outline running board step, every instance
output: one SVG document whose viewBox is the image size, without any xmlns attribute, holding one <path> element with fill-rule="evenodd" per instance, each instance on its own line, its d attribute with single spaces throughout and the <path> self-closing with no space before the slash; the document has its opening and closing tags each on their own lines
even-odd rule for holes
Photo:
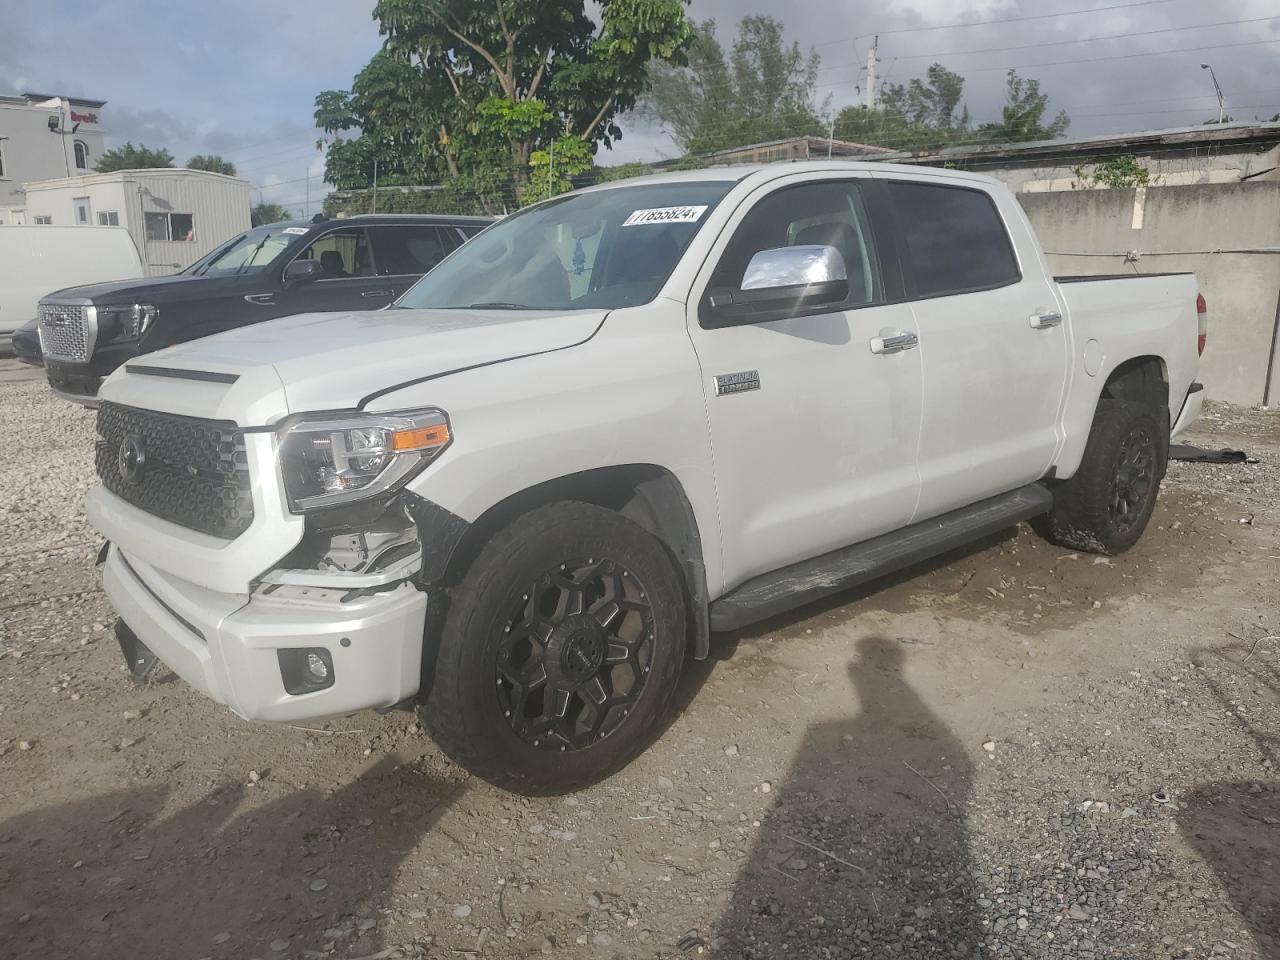
<svg viewBox="0 0 1280 960">
<path fill-rule="evenodd" d="M 710 620 L 712 631 L 729 631 L 859 585 L 946 552 L 1048 511 L 1054 502 L 1050 491 L 1037 483 L 910 526 L 897 531 L 753 578 L 710 605 Z"/>
</svg>

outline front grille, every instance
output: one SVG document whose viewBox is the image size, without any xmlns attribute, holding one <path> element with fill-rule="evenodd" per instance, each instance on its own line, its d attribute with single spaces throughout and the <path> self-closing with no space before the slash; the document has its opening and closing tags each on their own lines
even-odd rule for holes
<svg viewBox="0 0 1280 960">
<path fill-rule="evenodd" d="M 96 470 L 106 489 L 146 512 L 194 530 L 232 540 L 246 530 L 254 518 L 244 434 L 233 422 L 199 419 L 147 411 L 103 401 L 97 415 Z"/>
<path fill-rule="evenodd" d="M 38 310 L 40 334 L 43 352 L 46 357 L 75 362 L 86 362 L 92 350 L 88 307 L 79 305 L 40 303 Z"/>
</svg>

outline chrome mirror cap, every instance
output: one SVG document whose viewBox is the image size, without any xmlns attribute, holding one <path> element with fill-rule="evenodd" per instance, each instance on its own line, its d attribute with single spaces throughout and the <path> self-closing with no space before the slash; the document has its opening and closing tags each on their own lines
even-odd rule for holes
<svg viewBox="0 0 1280 960">
<path fill-rule="evenodd" d="M 741 290 L 768 289 L 848 280 L 844 257 L 835 247 L 826 245 L 797 245 L 763 250 L 754 255 L 748 265 L 741 283 Z"/>
</svg>

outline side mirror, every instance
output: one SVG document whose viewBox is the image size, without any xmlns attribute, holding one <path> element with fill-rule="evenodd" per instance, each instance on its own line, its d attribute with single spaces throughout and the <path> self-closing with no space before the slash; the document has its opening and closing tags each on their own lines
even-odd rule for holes
<svg viewBox="0 0 1280 960">
<path fill-rule="evenodd" d="M 799 245 L 762 250 L 754 255 L 746 268 L 740 288 L 717 288 L 709 291 L 704 304 L 706 318 L 719 326 L 782 319 L 813 308 L 841 303 L 848 297 L 849 287 L 845 262 L 838 249 L 825 245 Z"/>
<path fill-rule="evenodd" d="M 284 283 L 290 284 L 311 279 L 318 276 L 323 272 L 323 268 L 318 260 L 311 259 L 303 260 L 295 260 L 286 267 L 283 276 Z"/>
</svg>

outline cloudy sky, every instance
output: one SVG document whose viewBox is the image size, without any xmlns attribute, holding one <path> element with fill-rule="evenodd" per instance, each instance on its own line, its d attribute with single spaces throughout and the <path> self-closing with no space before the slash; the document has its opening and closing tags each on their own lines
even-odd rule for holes
<svg viewBox="0 0 1280 960">
<path fill-rule="evenodd" d="M 1280 9 L 1272 0 L 965 0 L 805 0 L 692 0 L 691 16 L 716 18 L 724 45 L 731 43 L 736 18 L 754 12 L 782 18 L 790 38 L 822 55 L 818 94 L 836 107 L 859 100 L 868 46 L 879 33 L 879 72 L 890 82 L 906 82 L 936 61 L 966 76 L 966 101 L 977 123 L 998 115 L 1007 68 L 1040 79 L 1055 108 L 1065 108 L 1072 117 L 1071 136 L 1188 125 L 1216 116 L 1217 104 L 1204 60 L 1213 64 L 1232 114 L 1241 121 L 1280 113 Z M 6 50 L 0 65 L 0 93 L 26 89 L 108 100 L 104 116 L 110 140 L 167 147 L 181 163 L 193 153 L 219 153 L 232 160 L 265 200 L 317 210 L 324 188 L 311 120 L 312 100 L 319 90 L 346 87 L 380 43 L 370 0 L 312 0 L 304 5 L 268 0 L 227 0 L 199 5 L 161 0 L 47 1 L 41 4 L 5 4 Z M 678 154 L 661 130 L 623 119 L 624 139 L 602 162 L 654 159 Z"/>
</svg>

